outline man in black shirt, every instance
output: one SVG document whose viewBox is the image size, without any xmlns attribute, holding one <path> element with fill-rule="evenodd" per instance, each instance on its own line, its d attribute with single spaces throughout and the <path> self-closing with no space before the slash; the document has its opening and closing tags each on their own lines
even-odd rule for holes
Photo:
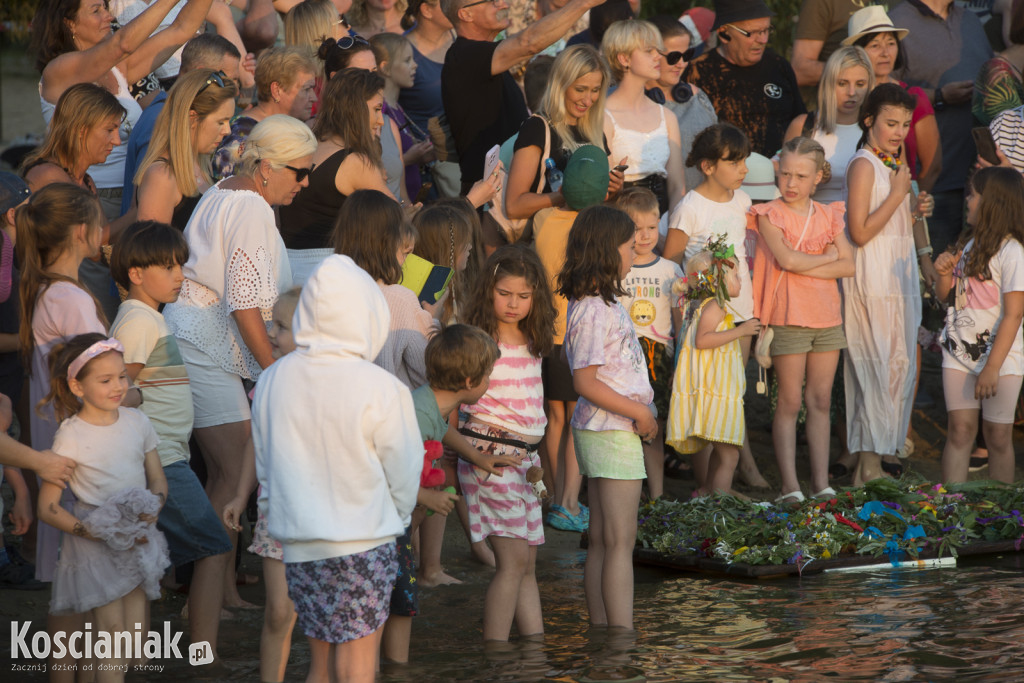
<svg viewBox="0 0 1024 683">
<path fill-rule="evenodd" d="M 715 0 L 716 18 L 712 30 L 718 32 L 719 48 L 699 57 L 690 63 L 683 77 L 683 81 L 697 85 L 707 94 L 722 121 L 731 123 L 747 133 L 751 141 L 753 151 L 771 158 L 781 147 L 785 130 L 795 117 L 806 112 L 797 84 L 796 77 L 790 64 L 767 46 L 772 29 L 771 20 L 773 13 L 761 0 Z"/>
<path fill-rule="evenodd" d="M 477 181 L 482 179 L 486 152 L 496 144 L 500 144 L 516 133 L 528 114 L 522 91 L 508 72 L 510 68 L 531 57 L 561 38 L 586 11 L 604 0 L 571 0 L 562 8 L 530 24 L 525 30 L 496 43 L 493 39 L 508 26 L 508 4 L 503 0 L 441 0 L 441 9 L 456 29 L 457 37 L 447 53 L 442 71 L 442 97 L 445 111 L 459 157 L 463 195 Z"/>
</svg>

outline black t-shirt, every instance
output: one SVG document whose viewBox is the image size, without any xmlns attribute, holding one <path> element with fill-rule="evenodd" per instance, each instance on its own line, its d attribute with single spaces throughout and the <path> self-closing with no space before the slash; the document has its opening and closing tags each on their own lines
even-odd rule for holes
<svg viewBox="0 0 1024 683">
<path fill-rule="evenodd" d="M 459 157 L 464 192 L 483 176 L 485 155 L 494 145 L 502 143 L 516 133 L 529 114 L 522 91 L 508 72 L 492 76 L 491 67 L 494 52 L 500 42 L 474 41 L 458 36 L 447 52 L 441 75 L 442 99 L 446 115 Z"/>
<path fill-rule="evenodd" d="M 717 111 L 720 121 L 730 123 L 745 131 L 750 139 L 753 151 L 771 158 L 781 147 L 786 129 L 795 117 L 806 112 L 792 66 L 768 47 L 759 63 L 748 67 L 740 67 L 729 62 L 714 49 L 691 62 L 684 73 L 683 80 L 704 90 Z"/>
<path fill-rule="evenodd" d="M 556 167 L 564 173 L 572 154 L 564 148 L 561 138 L 553 127 L 547 126 L 546 121 L 538 116 L 532 116 L 524 122 L 514 145 L 514 151 L 531 146 L 535 146 L 543 152 L 545 140 L 545 127 L 550 128 L 550 148 L 548 157 L 554 161 Z M 577 145 L 591 144 L 575 126 L 570 126 L 569 129 Z M 537 174 L 540 170 L 539 166 L 531 181 L 529 192 L 534 192 L 538 181 Z M 546 180 L 544 186 L 541 190 L 542 193 L 552 192 Z M 610 153 L 604 140 L 602 134 L 602 143 L 606 153 Z"/>
</svg>

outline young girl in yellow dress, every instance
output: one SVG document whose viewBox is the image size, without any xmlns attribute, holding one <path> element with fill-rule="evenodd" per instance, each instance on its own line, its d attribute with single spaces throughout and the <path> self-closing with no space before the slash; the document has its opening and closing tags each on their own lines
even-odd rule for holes
<svg viewBox="0 0 1024 683">
<path fill-rule="evenodd" d="M 686 263 L 687 287 L 683 327 L 686 331 L 679 351 L 670 404 L 666 443 L 682 455 L 696 453 L 710 443 L 714 446 L 705 483 L 695 494 L 729 493 L 744 437 L 743 400 L 746 384 L 740 341 L 741 337 L 757 335 L 761 324 L 754 318 L 737 323 L 728 301 L 740 293 L 740 281 L 734 249 L 722 236 L 708 244 L 706 249 L 691 257 Z"/>
</svg>

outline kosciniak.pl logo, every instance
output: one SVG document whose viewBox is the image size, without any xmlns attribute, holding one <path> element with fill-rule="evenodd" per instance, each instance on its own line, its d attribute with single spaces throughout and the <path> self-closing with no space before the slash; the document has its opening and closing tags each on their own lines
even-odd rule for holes
<svg viewBox="0 0 1024 683">
<path fill-rule="evenodd" d="M 135 630 L 109 632 L 93 631 L 91 623 L 86 623 L 83 631 L 59 631 L 51 635 L 44 630 L 30 634 L 31 622 L 11 621 L 11 646 L 10 653 L 12 660 L 27 659 L 45 660 L 52 656 L 58 659 L 70 656 L 76 659 L 132 659 L 136 660 L 173 659 L 185 659 L 178 644 L 183 634 L 179 631 L 172 632 L 170 622 L 164 622 L 162 631 L 149 631 L 144 635 L 140 624 L 135 624 Z M 207 664 L 212 661 L 212 649 L 208 641 L 190 644 L 188 660 L 193 665 Z"/>
</svg>

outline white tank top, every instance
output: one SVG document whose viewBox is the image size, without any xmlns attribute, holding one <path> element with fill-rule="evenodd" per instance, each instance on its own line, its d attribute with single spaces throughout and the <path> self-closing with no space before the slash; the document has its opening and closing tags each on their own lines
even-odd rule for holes
<svg viewBox="0 0 1024 683">
<path fill-rule="evenodd" d="M 629 167 L 625 175 L 625 181 L 632 182 L 653 174 L 667 175 L 667 162 L 669 158 L 669 145 L 664 106 L 659 106 L 661 118 L 658 127 L 648 132 L 642 132 L 625 128 L 618 124 L 613 115 L 606 109 L 606 114 L 612 121 L 614 128 L 614 137 L 609 141 L 610 159 L 615 163 L 626 156 Z"/>
<path fill-rule="evenodd" d="M 847 167 L 859 148 L 858 143 L 862 134 L 860 127 L 856 124 L 837 124 L 835 134 L 826 134 L 819 130 L 814 130 L 813 139 L 820 143 L 824 149 L 826 161 L 831 165 L 831 178 L 829 182 L 820 184 L 814 195 L 814 200 L 823 203 L 844 201 L 844 186 Z"/>
<path fill-rule="evenodd" d="M 141 115 L 142 109 L 131 95 L 125 78 L 117 68 L 111 69 L 118 85 L 118 91 L 115 96 L 119 103 L 125 108 L 127 113 L 121 124 L 119 132 L 121 142 L 110 154 L 105 162 L 89 167 L 88 172 L 98 189 L 124 187 L 124 167 L 126 156 L 126 146 L 132 129 Z M 42 83 L 40 79 L 39 92 L 42 115 L 48 127 L 54 113 L 56 105 L 45 100 L 42 95 Z"/>
</svg>

